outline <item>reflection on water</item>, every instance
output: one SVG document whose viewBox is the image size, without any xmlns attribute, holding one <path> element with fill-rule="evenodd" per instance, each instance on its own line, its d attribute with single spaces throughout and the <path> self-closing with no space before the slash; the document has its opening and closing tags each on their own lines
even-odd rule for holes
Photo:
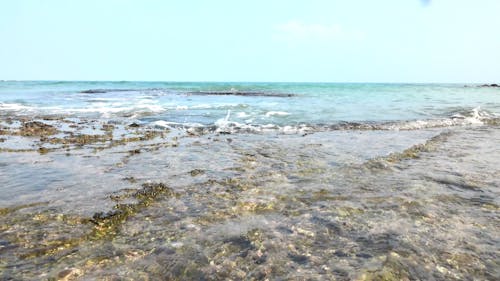
<svg viewBox="0 0 500 281">
<path fill-rule="evenodd" d="M 122 142 L 101 139 L 79 145 L 57 141 L 52 151 L 0 151 L 0 236 L 0 279 L 118 279 L 242 280 L 308 279 L 315 280 L 430 280 L 499 279 L 500 221 L 499 217 L 500 155 L 496 145 L 500 137 L 499 127 L 478 126 L 407 131 L 347 130 L 284 135 L 278 132 L 258 134 L 182 134 L 175 130 Z"/>
</svg>

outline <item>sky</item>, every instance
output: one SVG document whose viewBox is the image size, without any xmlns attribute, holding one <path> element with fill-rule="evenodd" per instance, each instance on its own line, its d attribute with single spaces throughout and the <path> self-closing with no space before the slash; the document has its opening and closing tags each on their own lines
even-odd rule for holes
<svg viewBox="0 0 500 281">
<path fill-rule="evenodd" d="M 306 0 L 210 0 L 171 0 L 71 0 L 0 0 L 0 80 L 71 80 L 200 81 L 365 82 L 413 82 L 500 83 L 500 0 Z"/>
</svg>

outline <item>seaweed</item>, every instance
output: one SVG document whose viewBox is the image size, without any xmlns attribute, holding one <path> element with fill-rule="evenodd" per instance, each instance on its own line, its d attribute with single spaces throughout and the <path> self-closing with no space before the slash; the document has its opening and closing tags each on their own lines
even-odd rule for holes
<svg viewBox="0 0 500 281">
<path fill-rule="evenodd" d="M 161 198 L 177 196 L 172 189 L 162 183 L 144 183 L 141 189 L 129 192 L 127 196 L 124 196 L 119 199 L 132 198 L 137 202 L 128 204 L 119 203 L 115 205 L 114 209 L 108 212 L 99 212 L 94 214 L 91 218 L 87 218 L 78 216 L 57 215 L 48 210 L 45 212 L 39 212 L 35 215 L 31 214 L 32 218 L 27 220 L 24 215 L 14 220 L 8 219 L 12 223 L 30 222 L 41 226 L 57 221 L 63 223 L 63 225 L 72 229 L 77 225 L 93 225 L 93 227 L 80 235 L 69 237 L 66 234 L 58 238 L 45 241 L 35 241 L 43 237 L 37 238 L 39 234 L 35 233 L 12 237 L 14 243 L 22 247 L 26 251 L 19 251 L 17 255 L 20 259 L 31 259 L 44 256 L 53 256 L 59 253 L 64 256 L 68 255 L 77 247 L 85 242 L 94 241 L 113 238 L 117 234 L 120 227 L 128 218 L 136 214 Z M 4 208 L 0 209 L 0 217 L 25 208 L 32 207 L 48 203 L 35 203 L 8 208 Z M 3 225 L 0 229 L 4 229 Z"/>
<path fill-rule="evenodd" d="M 438 145 L 446 141 L 451 134 L 451 132 L 443 132 L 433 137 L 422 144 L 417 144 L 401 152 L 392 153 L 384 157 L 379 157 L 368 161 L 363 164 L 364 167 L 374 170 L 379 170 L 389 168 L 388 164 L 395 164 L 407 160 L 416 159 L 420 158 L 422 153 L 427 152 L 431 152 L 437 149 Z"/>
<path fill-rule="evenodd" d="M 130 217 L 147 207 L 160 198 L 176 196 L 176 193 L 169 187 L 162 183 L 144 183 L 141 189 L 138 190 L 125 197 L 135 198 L 138 201 L 136 203 L 124 204 L 120 203 L 114 206 L 114 210 L 105 213 L 101 212 L 95 213 L 89 221 L 95 225 L 94 229 L 88 239 L 93 240 L 108 237 L 116 235 L 119 227 Z"/>
<path fill-rule="evenodd" d="M 57 133 L 58 131 L 55 127 L 38 121 L 32 121 L 28 122 L 24 122 L 17 134 L 21 136 L 31 137 L 34 136 L 42 136 L 53 135 Z"/>
<path fill-rule="evenodd" d="M 0 216 L 6 215 L 19 210 L 27 208 L 39 206 L 48 204 L 48 202 L 38 202 L 34 203 L 26 204 L 10 207 L 4 208 L 0 208 Z"/>
</svg>

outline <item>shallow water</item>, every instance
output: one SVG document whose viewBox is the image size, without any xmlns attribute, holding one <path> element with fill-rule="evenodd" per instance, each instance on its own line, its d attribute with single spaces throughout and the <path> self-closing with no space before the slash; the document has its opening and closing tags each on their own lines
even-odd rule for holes
<svg viewBox="0 0 500 281">
<path fill-rule="evenodd" d="M 22 111 L 2 111 L 0 145 L 0 279 L 139 280 L 153 279 L 202 280 L 305 280 L 496 280 L 500 278 L 500 189 L 500 152 L 498 146 L 500 131 L 495 115 L 496 101 L 492 98 L 488 110 L 484 110 L 486 103 L 474 104 L 475 112 L 462 107 L 463 116 L 428 115 L 421 119 L 394 112 L 388 113 L 402 118 L 368 119 L 355 123 L 343 119 L 322 123 L 309 119 L 298 127 L 295 118 L 265 127 L 257 122 L 246 128 L 222 110 L 211 120 L 216 123 L 221 119 L 227 123 L 193 125 L 163 126 L 157 121 L 172 122 L 164 114 L 150 115 L 151 120 L 119 116 L 106 117 L 67 112 L 60 116 L 28 116 Z M 92 86 L 64 85 L 70 92 L 117 87 L 99 84 Z M 262 100 L 297 97 L 255 97 L 247 108 L 255 108 Z M 228 88 L 194 88 L 190 85 L 185 91 L 222 91 Z M 492 90 L 472 89 L 486 95 Z"/>
</svg>

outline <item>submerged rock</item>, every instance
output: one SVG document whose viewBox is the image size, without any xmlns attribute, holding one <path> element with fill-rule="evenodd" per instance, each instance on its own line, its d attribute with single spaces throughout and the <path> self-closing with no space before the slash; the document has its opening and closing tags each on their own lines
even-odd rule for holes
<svg viewBox="0 0 500 281">
<path fill-rule="evenodd" d="M 136 128 L 140 127 L 140 125 L 134 122 L 134 123 L 129 124 L 128 127 L 132 128 Z"/>
<path fill-rule="evenodd" d="M 190 171 L 190 175 L 194 177 L 200 175 L 202 175 L 206 172 L 203 170 L 199 169 L 195 169 Z"/>
<path fill-rule="evenodd" d="M 31 121 L 29 122 L 23 123 L 23 124 L 19 131 L 19 135 L 24 136 L 40 136 L 53 135 L 57 133 L 57 129 L 54 127 L 50 125 L 37 121 Z"/>
<path fill-rule="evenodd" d="M 172 189 L 162 183 L 146 183 L 142 185 L 142 189 L 136 191 L 125 197 L 130 197 L 136 199 L 138 203 L 124 204 L 119 204 L 115 205 L 114 210 L 105 213 L 101 212 L 95 213 L 89 221 L 95 225 L 94 231 L 90 237 L 94 237 L 99 239 L 107 236 L 111 236 L 115 235 L 118 229 L 122 224 L 125 221 L 131 216 L 141 211 L 155 201 L 161 196 L 167 197 L 174 196 L 175 194 Z M 116 200 L 124 199 L 126 198 L 116 197 Z"/>
<path fill-rule="evenodd" d="M 62 271 L 58 273 L 57 278 L 62 281 L 65 280 L 72 280 L 83 274 L 84 273 L 80 270 L 75 268 L 71 268 Z"/>
</svg>

